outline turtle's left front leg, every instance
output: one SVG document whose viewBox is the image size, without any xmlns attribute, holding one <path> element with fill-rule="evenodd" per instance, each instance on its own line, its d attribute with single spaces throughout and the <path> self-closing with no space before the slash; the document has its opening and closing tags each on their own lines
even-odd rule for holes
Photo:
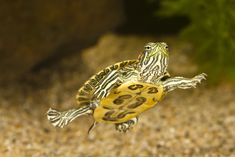
<svg viewBox="0 0 235 157">
<path fill-rule="evenodd" d="M 120 132 L 124 132 L 124 133 L 134 126 L 138 123 L 138 118 L 136 117 L 134 118 L 133 118 L 127 121 L 128 122 L 119 123 L 115 124 L 116 130 L 118 130 Z"/>
<path fill-rule="evenodd" d="M 183 89 L 196 88 L 196 85 L 202 81 L 203 80 L 205 80 L 207 75 L 204 73 L 197 75 L 196 76 L 192 78 L 176 77 L 170 78 L 164 81 L 163 82 L 164 91 L 167 93 L 177 88 Z"/>
</svg>

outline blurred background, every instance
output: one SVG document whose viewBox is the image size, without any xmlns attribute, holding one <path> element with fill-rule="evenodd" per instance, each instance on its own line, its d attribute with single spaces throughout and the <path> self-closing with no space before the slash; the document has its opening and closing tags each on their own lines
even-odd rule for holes
<svg viewBox="0 0 235 157">
<path fill-rule="evenodd" d="M 37 0 L 33 1 L 25 0 L 8 1 L 0 0 L 0 153 L 1 157 L 108 157 L 112 156 L 129 157 L 138 156 L 142 157 L 153 156 L 223 156 L 234 157 L 235 151 L 235 33 L 235 2 L 231 0 L 139 0 L 102 0 L 98 1 L 92 0 L 86 0 L 68 1 L 64 0 L 48 1 Z M 44 115 L 50 106 L 62 110 L 76 106 L 75 96 L 80 86 L 94 73 L 111 64 L 128 59 L 136 59 L 146 43 L 150 41 L 154 42 L 161 41 L 168 43 L 170 51 L 170 61 L 169 70 L 172 76 L 179 76 L 192 77 L 199 73 L 206 72 L 209 78 L 196 89 L 185 90 L 178 90 L 169 94 L 157 107 L 141 115 L 139 123 L 134 129 L 122 135 L 115 130 L 113 125 L 101 124 L 88 136 L 87 131 L 92 122 L 92 117 L 82 117 L 76 120 L 64 129 L 58 129 L 51 126 Z"/>
</svg>

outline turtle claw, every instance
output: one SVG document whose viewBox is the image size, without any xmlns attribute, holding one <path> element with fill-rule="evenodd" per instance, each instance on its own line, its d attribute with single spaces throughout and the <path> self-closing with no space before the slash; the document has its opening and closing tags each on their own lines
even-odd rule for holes
<svg viewBox="0 0 235 157">
<path fill-rule="evenodd" d="M 184 89 L 192 88 L 196 88 L 198 84 L 199 84 L 203 81 L 201 80 L 206 80 L 206 76 L 208 76 L 204 73 L 197 75 L 194 77 L 190 79 L 186 80 L 182 80 L 183 83 L 179 83 L 178 89 L 179 88 Z"/>
<path fill-rule="evenodd" d="M 194 77 L 196 80 L 197 78 L 200 83 L 201 81 L 202 80 L 206 80 L 207 74 L 203 73 L 201 74 L 200 74 Z"/>
<path fill-rule="evenodd" d="M 206 80 L 207 74 L 203 73 L 201 74 L 200 74 L 192 78 L 191 86 L 194 88 L 196 88 L 196 85 L 200 83 L 201 83 L 202 80 Z"/>
</svg>

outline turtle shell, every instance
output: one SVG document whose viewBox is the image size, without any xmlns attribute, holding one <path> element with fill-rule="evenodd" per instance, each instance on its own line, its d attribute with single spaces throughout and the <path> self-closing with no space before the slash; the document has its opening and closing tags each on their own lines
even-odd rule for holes
<svg viewBox="0 0 235 157">
<path fill-rule="evenodd" d="M 125 83 L 124 83 L 118 87 L 112 90 L 109 95 L 108 94 L 105 98 L 101 99 L 100 103 L 94 111 L 93 115 L 95 120 L 98 122 L 119 123 L 125 122 L 132 118 L 136 117 L 137 116 L 141 113 L 153 107 L 160 101 L 164 94 L 163 93 L 163 86 L 160 84 L 155 85 L 157 84 L 144 83 L 137 81 L 129 81 Z"/>
</svg>

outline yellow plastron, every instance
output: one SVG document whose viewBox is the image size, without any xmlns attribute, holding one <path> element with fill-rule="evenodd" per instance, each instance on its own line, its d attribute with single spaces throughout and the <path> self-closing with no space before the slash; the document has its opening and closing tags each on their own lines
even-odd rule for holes
<svg viewBox="0 0 235 157">
<path fill-rule="evenodd" d="M 144 83 L 136 81 L 129 81 L 125 83 L 124 83 L 117 88 L 111 91 L 111 93 L 106 97 L 101 100 L 99 106 L 94 110 L 94 114 L 93 114 L 95 121 L 100 122 L 116 123 L 120 123 L 128 121 L 128 120 L 137 116 L 141 113 L 155 106 L 161 99 L 163 95 L 163 86 L 160 84 L 156 85 L 148 83 Z"/>
</svg>

